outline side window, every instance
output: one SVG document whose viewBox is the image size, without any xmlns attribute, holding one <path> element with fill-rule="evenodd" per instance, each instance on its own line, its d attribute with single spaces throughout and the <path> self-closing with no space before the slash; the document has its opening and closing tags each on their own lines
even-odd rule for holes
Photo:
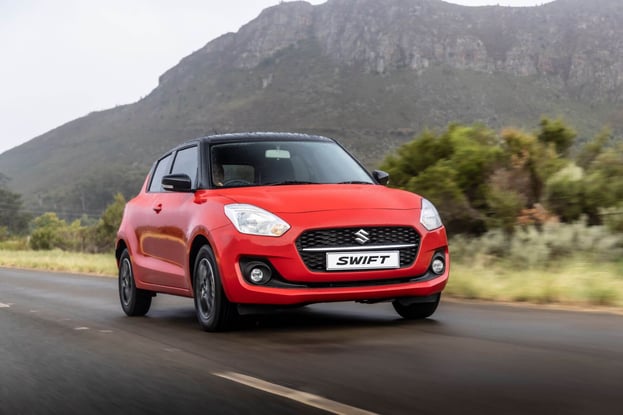
<svg viewBox="0 0 623 415">
<path fill-rule="evenodd" d="M 164 189 L 162 187 L 162 178 L 167 174 L 168 174 L 170 162 L 172 156 L 170 154 L 160 160 L 157 165 L 152 176 L 148 191 L 151 192 L 164 192 Z"/>
<path fill-rule="evenodd" d="M 174 161 L 171 173 L 174 174 L 186 174 L 192 179 L 192 189 L 196 188 L 197 184 L 198 162 L 198 146 L 193 146 L 178 151 Z"/>
</svg>

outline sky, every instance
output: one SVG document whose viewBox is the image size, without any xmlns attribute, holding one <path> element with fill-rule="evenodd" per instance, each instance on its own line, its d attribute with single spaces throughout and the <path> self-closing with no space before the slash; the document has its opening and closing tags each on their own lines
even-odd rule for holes
<svg viewBox="0 0 623 415">
<path fill-rule="evenodd" d="M 157 86 L 158 77 L 185 57 L 220 35 L 237 31 L 243 25 L 258 16 L 263 9 L 278 4 L 279 0 L 0 0 L 0 154 L 48 131 L 89 113 L 135 102 L 147 95 Z M 510 6 L 532 6 L 547 3 L 547 0 L 449 0 L 448 2 L 469 6 L 493 5 Z M 326 0 L 306 0 L 313 4 L 321 4 Z"/>
</svg>

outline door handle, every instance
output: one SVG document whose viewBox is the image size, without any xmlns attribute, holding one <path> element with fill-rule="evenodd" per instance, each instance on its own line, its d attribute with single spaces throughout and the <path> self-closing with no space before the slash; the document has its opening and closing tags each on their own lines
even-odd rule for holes
<svg viewBox="0 0 623 415">
<path fill-rule="evenodd" d="M 153 208 L 153 209 L 156 213 L 160 213 L 161 212 L 163 207 L 162 204 L 163 203 L 160 203 L 156 204 Z"/>
</svg>

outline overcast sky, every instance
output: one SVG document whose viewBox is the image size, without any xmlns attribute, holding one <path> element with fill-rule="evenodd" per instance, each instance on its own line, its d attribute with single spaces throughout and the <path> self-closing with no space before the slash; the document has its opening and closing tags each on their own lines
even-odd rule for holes
<svg viewBox="0 0 623 415">
<path fill-rule="evenodd" d="M 0 153 L 5 151 L 72 120 L 92 112 L 134 102 L 147 95 L 156 87 L 159 75 L 177 64 L 181 59 L 222 34 L 237 31 L 241 26 L 259 15 L 264 8 L 278 4 L 278 0 L 12 0 L 0 0 Z M 549 2 L 545 0 L 453 0 L 448 2 L 473 6 L 491 4 L 510 6 L 531 6 Z M 326 0 L 307 0 L 313 4 L 323 4 Z"/>
</svg>

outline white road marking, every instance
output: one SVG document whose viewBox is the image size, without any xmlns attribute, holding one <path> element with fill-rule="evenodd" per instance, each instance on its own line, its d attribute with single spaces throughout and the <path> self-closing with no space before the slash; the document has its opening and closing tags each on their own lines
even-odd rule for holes
<svg viewBox="0 0 623 415">
<path fill-rule="evenodd" d="M 10 304 L 0 303 L 0 308 L 10 308 Z"/>
<path fill-rule="evenodd" d="M 110 333 L 114 332 L 112 330 L 104 329 L 103 330 L 99 330 L 100 333 Z"/>
<path fill-rule="evenodd" d="M 85 330 L 89 330 L 89 328 L 87 327 L 82 326 L 80 327 L 75 327 L 74 330 L 81 331 Z"/>
<path fill-rule="evenodd" d="M 338 415 L 376 415 L 375 413 L 364 410 L 324 398 L 320 396 L 288 388 L 283 386 L 245 375 L 233 372 L 220 372 L 211 374 L 223 378 L 269 393 L 283 397 Z"/>
</svg>

